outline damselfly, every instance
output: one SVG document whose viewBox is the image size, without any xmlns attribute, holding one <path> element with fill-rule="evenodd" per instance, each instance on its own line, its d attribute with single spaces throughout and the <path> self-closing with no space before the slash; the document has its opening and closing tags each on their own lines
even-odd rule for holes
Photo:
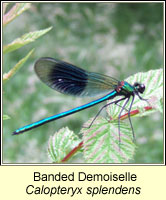
<svg viewBox="0 0 166 200">
<path fill-rule="evenodd" d="M 145 90 L 145 85 L 137 82 L 132 85 L 125 81 L 119 81 L 116 79 L 109 76 L 104 75 L 97 73 L 87 71 L 66 62 L 51 58 L 47 57 L 41 57 L 35 64 L 35 71 L 40 80 L 53 89 L 62 93 L 71 95 L 84 97 L 85 96 L 93 96 L 104 93 L 108 93 L 102 97 L 88 103 L 72 109 L 43 119 L 38 121 L 22 127 L 13 132 L 13 135 L 17 135 L 45 124 L 49 122 L 72 114 L 88 108 L 107 100 L 113 99 L 117 96 L 122 96 L 122 98 L 111 102 L 102 107 L 90 125 L 91 126 L 94 121 L 101 111 L 102 109 L 111 104 L 119 105 L 118 102 L 124 101 L 124 105 L 121 106 L 121 110 L 118 117 L 119 137 L 120 142 L 120 118 L 123 111 L 128 103 L 130 98 L 132 99 L 128 110 L 128 116 L 129 120 L 132 130 L 133 135 L 133 139 L 135 139 L 133 127 L 131 122 L 130 115 L 131 110 L 136 94 L 140 100 L 148 101 L 140 96 Z"/>
</svg>

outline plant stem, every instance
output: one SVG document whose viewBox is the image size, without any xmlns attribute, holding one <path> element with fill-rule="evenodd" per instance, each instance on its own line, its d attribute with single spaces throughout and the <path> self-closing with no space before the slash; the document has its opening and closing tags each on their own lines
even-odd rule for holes
<svg viewBox="0 0 166 200">
<path fill-rule="evenodd" d="M 65 162 L 71 158 L 71 156 L 72 156 L 81 149 L 83 145 L 83 141 L 81 142 L 80 142 L 78 146 L 76 146 L 73 150 L 72 148 L 72 152 L 71 150 L 67 155 L 61 162 Z"/>
</svg>

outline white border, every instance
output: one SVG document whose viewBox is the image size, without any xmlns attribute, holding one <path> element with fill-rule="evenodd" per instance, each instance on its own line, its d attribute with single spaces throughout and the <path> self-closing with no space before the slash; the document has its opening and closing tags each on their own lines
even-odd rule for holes
<svg viewBox="0 0 166 200">
<path fill-rule="evenodd" d="M 1 132 L 1 165 L 4 166 L 164 166 L 165 164 L 165 122 L 164 124 L 165 120 L 165 1 L 40 1 L 40 3 L 89 3 L 87 2 L 92 3 L 163 3 L 163 45 L 164 71 L 164 92 L 163 90 L 164 98 L 164 113 L 163 111 L 164 116 L 163 127 L 164 125 L 163 140 L 163 146 L 164 144 L 163 152 L 164 150 L 163 154 L 164 158 L 163 159 L 164 163 L 162 164 L 150 164 L 152 163 L 146 164 L 128 164 L 130 163 L 124 164 L 86 164 L 82 163 L 76 164 L 64 164 L 66 163 L 60 164 L 45 163 L 47 164 L 40 163 L 38 164 L 33 163 L 33 164 L 24 163 L 20 164 L 22 163 L 16 164 L 18 163 L 12 164 L 13 163 L 7 164 L 3 164 L 3 157 L 2 153 L 3 149 L 2 146 L 3 136 L 2 138 L 3 132 L 3 122 L 2 124 L 3 116 L 2 118 L 3 114 L 2 98 L 3 92 L 2 90 L 3 70 L 2 71 L 3 62 L 1 58 Z M 18 1 L 20 2 L 14 1 L 2 1 L 1 4 L 1 41 L 2 41 L 2 32 L 3 26 L 2 28 L 3 17 L 2 4 L 5 3 L 21 3 L 19 2 L 28 3 L 39 3 L 39 1 Z M 2 42 L 1 43 L 1 57 L 2 59 L 3 57 L 3 47 Z"/>
</svg>

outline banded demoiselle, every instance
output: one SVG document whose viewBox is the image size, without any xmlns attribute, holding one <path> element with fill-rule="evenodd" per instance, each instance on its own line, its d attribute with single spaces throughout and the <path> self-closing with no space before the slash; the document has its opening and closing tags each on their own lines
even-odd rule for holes
<svg viewBox="0 0 166 200">
<path fill-rule="evenodd" d="M 135 140 L 134 132 L 130 117 L 131 110 L 136 94 L 140 100 L 146 100 L 139 95 L 145 91 L 145 85 L 137 82 L 132 85 L 125 81 L 119 81 L 116 79 L 109 76 L 104 75 L 97 73 L 87 71 L 66 62 L 51 58 L 47 57 L 42 57 L 36 61 L 34 68 L 36 73 L 40 80 L 53 89 L 64 94 L 72 95 L 81 97 L 88 96 L 93 96 L 104 93 L 108 93 L 102 97 L 88 103 L 72 109 L 55 115 L 51 116 L 30 124 L 22 127 L 13 132 L 13 135 L 17 135 L 21 133 L 25 132 L 37 127 L 45 124 L 49 122 L 72 114 L 88 108 L 107 100 L 113 99 L 117 96 L 123 96 L 119 99 L 105 105 L 101 109 L 93 120 L 89 127 L 90 127 L 103 108 L 109 105 L 114 103 L 114 104 L 118 105 L 118 103 L 125 100 L 124 104 L 121 108 L 118 118 L 119 136 L 119 142 L 120 140 L 120 117 L 128 102 L 131 97 L 132 99 L 129 108 L 128 112 L 128 116 L 132 131 L 133 135 L 133 139 Z"/>
</svg>

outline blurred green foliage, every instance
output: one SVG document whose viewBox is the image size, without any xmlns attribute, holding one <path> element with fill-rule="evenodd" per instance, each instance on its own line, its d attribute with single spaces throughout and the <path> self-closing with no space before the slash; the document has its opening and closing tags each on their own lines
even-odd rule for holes
<svg viewBox="0 0 166 200">
<path fill-rule="evenodd" d="M 40 57 L 49 56 L 67 61 L 88 70 L 103 73 L 120 79 L 124 79 L 133 74 L 142 71 L 146 71 L 163 67 L 163 3 L 32 3 L 31 8 L 18 17 L 3 29 L 3 43 L 7 44 L 27 32 L 43 29 L 52 26 L 52 30 L 34 43 L 4 56 L 3 61 L 3 73 L 7 72 L 31 49 L 35 47 L 35 51 L 24 67 L 19 70 L 16 75 L 9 80 L 3 87 L 3 113 L 11 118 L 3 122 L 3 163 L 37 163 L 50 162 L 47 153 L 48 143 L 49 137 L 61 128 L 67 126 L 76 133 L 81 129 L 82 124 L 95 115 L 102 105 L 100 105 L 48 124 L 18 136 L 11 136 L 11 133 L 16 129 L 24 125 L 83 104 L 92 99 L 83 99 L 62 95 L 50 89 L 41 82 L 36 76 L 33 69 L 34 62 Z M 137 139 L 138 148 L 134 159 L 131 163 L 163 163 L 163 118 L 160 113 L 156 112 L 150 116 L 132 119 Z M 84 162 L 80 157 L 78 162 Z"/>
</svg>

